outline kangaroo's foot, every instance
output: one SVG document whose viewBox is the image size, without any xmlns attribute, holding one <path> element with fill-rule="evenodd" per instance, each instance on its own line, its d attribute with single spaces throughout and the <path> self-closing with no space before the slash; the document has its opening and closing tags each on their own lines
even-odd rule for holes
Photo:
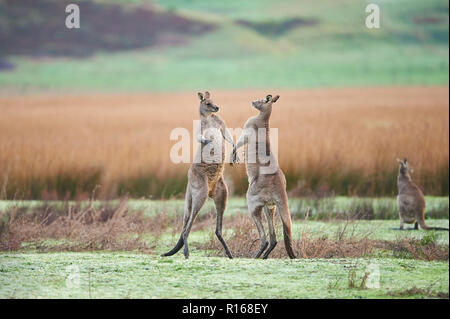
<svg viewBox="0 0 450 319">
<path fill-rule="evenodd" d="M 275 247 L 277 244 L 276 240 L 275 242 L 271 243 L 269 247 L 265 253 L 264 252 L 263 259 L 267 259 L 269 255 Z"/>
<path fill-rule="evenodd" d="M 254 257 L 256 259 L 258 259 L 267 247 L 268 246 L 268 242 L 267 241 L 263 243 L 262 244 L 259 250 Z"/>
</svg>

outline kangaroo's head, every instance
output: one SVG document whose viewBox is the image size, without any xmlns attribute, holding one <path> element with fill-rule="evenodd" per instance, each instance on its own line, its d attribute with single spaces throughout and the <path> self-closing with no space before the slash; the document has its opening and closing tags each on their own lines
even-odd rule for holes
<svg viewBox="0 0 450 319">
<path fill-rule="evenodd" d="M 253 107 L 260 111 L 260 114 L 268 116 L 270 116 L 272 109 L 272 104 L 276 102 L 279 98 L 279 94 L 272 98 L 272 95 L 268 94 L 265 99 L 257 100 L 253 101 L 252 104 Z"/>
<path fill-rule="evenodd" d="M 206 116 L 219 111 L 219 107 L 218 106 L 214 104 L 210 97 L 210 94 L 207 90 L 204 94 L 199 92 L 198 96 L 200 100 L 200 105 L 199 109 L 201 115 Z"/>
<path fill-rule="evenodd" d="M 403 161 L 399 159 L 397 159 L 397 160 L 399 164 L 399 175 L 401 175 L 405 176 L 410 177 L 409 173 L 411 172 L 412 174 L 413 170 L 408 163 L 406 158 L 404 158 Z"/>
</svg>

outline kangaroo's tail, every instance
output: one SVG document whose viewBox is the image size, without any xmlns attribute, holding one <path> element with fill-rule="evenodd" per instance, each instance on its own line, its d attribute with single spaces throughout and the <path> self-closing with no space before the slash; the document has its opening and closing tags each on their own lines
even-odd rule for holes
<svg viewBox="0 0 450 319">
<path fill-rule="evenodd" d="M 293 247 L 292 234 L 292 225 L 290 213 L 287 201 L 287 199 L 277 205 L 280 216 L 283 224 L 283 232 L 284 238 L 285 248 L 289 257 L 289 258 L 293 259 L 296 258 Z"/>
<path fill-rule="evenodd" d="M 184 245 L 183 236 L 181 235 L 177 243 L 173 249 L 168 252 L 161 255 L 162 256 L 171 256 L 178 252 Z"/>
<path fill-rule="evenodd" d="M 427 230 L 434 230 L 449 231 L 449 228 L 439 227 L 428 227 L 430 226 L 426 225 L 425 220 L 418 220 L 418 222 L 421 228 Z"/>
<path fill-rule="evenodd" d="M 162 256 L 171 256 L 178 252 L 184 245 L 183 234 L 185 228 L 190 216 L 192 205 L 192 201 L 191 190 L 189 186 L 187 188 L 185 202 L 185 208 L 183 226 L 183 230 L 177 243 L 173 249 L 166 253 L 161 255 Z"/>
</svg>

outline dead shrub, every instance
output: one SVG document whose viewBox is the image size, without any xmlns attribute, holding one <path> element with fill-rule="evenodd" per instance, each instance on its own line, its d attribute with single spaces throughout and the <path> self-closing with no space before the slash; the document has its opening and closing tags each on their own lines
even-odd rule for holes
<svg viewBox="0 0 450 319">
<path fill-rule="evenodd" d="M 157 242 L 160 236 L 170 228 L 173 235 L 178 235 L 183 225 L 183 217 L 163 211 L 151 217 L 146 217 L 142 211 L 136 211 L 130 212 L 127 207 L 127 201 L 122 201 L 118 204 L 105 203 L 99 206 L 90 201 L 86 206 L 79 202 L 72 204 L 68 202 L 59 205 L 49 202 L 31 209 L 16 207 L 0 214 L 0 251 L 8 251 L 19 250 L 25 246 L 43 251 L 72 251 L 95 250 L 138 250 L 144 252 L 150 252 Z M 192 231 L 201 230 L 205 228 L 213 228 L 215 224 L 215 216 L 211 212 L 198 216 Z M 144 238 L 145 234 L 152 238 Z M 147 244 L 151 239 L 152 245 Z"/>
<path fill-rule="evenodd" d="M 408 297 L 418 295 L 424 295 L 430 298 L 449 299 L 449 294 L 444 292 L 439 292 L 431 290 L 431 288 L 427 288 L 425 289 L 414 286 L 412 288 L 404 290 L 387 292 L 387 294 L 394 297 Z"/>
<path fill-rule="evenodd" d="M 80 202 L 73 204 L 67 202 L 63 204 L 48 203 L 34 207 L 30 210 L 18 207 L 0 213 L 0 250 L 5 251 L 19 250 L 25 248 L 34 248 L 40 251 L 63 251 L 108 250 L 125 251 L 136 250 L 150 253 L 163 233 L 171 232 L 174 237 L 179 237 L 183 223 L 183 216 L 163 211 L 147 218 L 142 211 L 129 212 L 126 201 L 122 201 L 117 204 L 106 203 L 99 206 L 90 201 L 87 205 Z M 397 258 L 410 258 L 430 261 L 434 260 L 449 261 L 448 245 L 438 244 L 431 233 L 421 240 L 410 238 L 403 238 L 390 241 L 369 239 L 370 232 L 362 236 L 356 233 L 358 224 L 356 220 L 348 219 L 341 223 L 335 233 L 330 234 L 325 232 L 321 234 L 313 233 L 306 227 L 302 228 L 297 238 L 294 238 L 294 248 L 299 258 L 354 258 L 374 256 L 379 250 L 390 252 Z M 228 246 L 235 257 L 252 258 L 259 247 L 259 236 L 251 218 L 246 214 L 239 213 L 224 220 L 224 236 Z M 213 232 L 215 225 L 215 213 L 211 212 L 199 215 L 193 227 L 193 231 L 205 229 L 211 230 L 211 236 L 205 243 L 193 243 L 198 249 L 211 250 L 210 255 L 223 256 L 223 248 Z M 279 216 L 275 220 L 277 231 L 278 244 L 270 255 L 271 258 L 288 258 L 285 251 Z"/>
<path fill-rule="evenodd" d="M 127 208 L 126 202 L 121 202 L 117 206 L 107 205 L 97 208 L 92 205 L 83 208 L 80 204 L 73 205 L 65 204 L 63 208 L 58 208 L 53 205 L 46 204 L 40 207 L 34 208 L 31 213 L 17 208 L 1 214 L 0 219 L 2 223 L 0 227 L 0 250 L 19 250 L 24 242 L 42 251 L 54 251 L 107 250 L 139 250 L 145 252 L 151 251 L 151 247 L 144 241 L 143 234 L 150 233 L 157 239 L 170 224 L 170 219 L 165 212 L 145 219 L 142 212 L 136 212 L 130 213 Z M 56 240 L 61 242 L 48 244 L 47 240 Z"/>
<path fill-rule="evenodd" d="M 434 260 L 449 261 L 448 245 L 440 245 L 434 242 L 428 244 L 424 244 L 419 240 L 408 238 L 391 241 L 369 239 L 369 233 L 362 237 L 356 235 L 355 230 L 357 226 L 352 220 L 347 220 L 336 232 L 334 236 L 313 234 L 307 228 L 302 229 L 298 237 L 294 239 L 294 248 L 299 258 L 356 258 L 373 256 L 381 250 L 393 252 L 393 256 L 397 258 L 410 258 L 430 261 Z M 235 257 L 252 258 L 259 248 L 259 236 L 252 221 L 247 215 L 237 214 L 226 226 L 231 229 L 231 236 L 225 239 L 230 250 Z M 208 242 L 196 244 L 199 249 L 210 250 L 210 255 L 219 256 L 223 255 L 223 247 L 212 232 Z M 270 255 L 270 258 L 288 258 L 285 249 L 282 234 L 280 227 L 276 225 L 278 244 Z"/>
<path fill-rule="evenodd" d="M 429 261 L 436 260 L 449 261 L 449 249 L 448 245 L 440 245 L 435 242 L 424 243 L 420 240 L 411 238 L 403 238 L 401 239 L 397 239 L 394 241 L 384 241 L 383 243 L 385 248 L 393 252 L 394 257 L 403 258 L 416 259 Z"/>
<path fill-rule="evenodd" d="M 297 253 L 299 258 L 332 258 L 361 257 L 370 254 L 376 246 L 369 240 L 365 238 L 347 237 L 345 235 L 349 228 L 345 227 L 340 234 L 336 234 L 337 239 L 331 239 L 326 236 L 314 236 L 307 230 L 303 230 L 297 240 L 294 240 L 294 249 Z M 238 214 L 231 220 L 231 225 L 226 226 L 232 230 L 232 234 L 230 238 L 226 239 L 227 245 L 235 257 L 252 258 L 259 247 L 259 237 L 256 228 L 251 220 L 248 216 L 242 214 Z M 222 246 L 213 233 L 207 243 L 198 244 L 198 248 L 208 250 L 213 250 L 212 254 L 222 255 Z M 282 237 L 281 231 L 277 231 L 278 244 L 269 256 L 272 258 L 287 258 Z"/>
</svg>

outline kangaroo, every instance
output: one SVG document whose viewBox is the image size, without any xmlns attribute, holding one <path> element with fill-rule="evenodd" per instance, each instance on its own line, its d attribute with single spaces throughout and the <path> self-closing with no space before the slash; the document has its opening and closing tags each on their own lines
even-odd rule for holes
<svg viewBox="0 0 450 319">
<path fill-rule="evenodd" d="M 217 215 L 216 229 L 215 233 L 225 250 L 226 254 L 231 260 L 232 256 L 222 236 L 222 222 L 228 196 L 228 192 L 223 175 L 225 154 L 224 156 L 225 147 L 223 140 L 227 140 L 234 148 L 234 143 L 226 127 L 224 122 L 219 116 L 214 114 L 219 111 L 219 107 L 214 104 L 210 97 L 210 93 L 205 91 L 205 94 L 197 93 L 200 100 L 199 113 L 200 111 L 200 125 L 197 136 L 197 141 L 202 144 L 196 155 L 196 159 L 188 171 L 188 183 L 185 198 L 185 207 L 183 229 L 179 239 L 174 248 L 161 256 L 170 256 L 176 253 L 184 246 L 184 255 L 187 260 L 189 258 L 188 237 L 193 223 L 195 219 L 208 197 L 213 199 L 216 207 Z M 203 155 L 207 152 L 208 156 Z"/>
<path fill-rule="evenodd" d="M 400 163 L 397 181 L 398 193 L 397 200 L 400 222 L 400 230 L 404 230 L 404 223 L 410 224 L 414 223 L 414 229 L 417 230 L 419 225 L 422 229 L 429 230 L 448 230 L 450 229 L 439 227 L 430 227 L 425 224 L 425 200 L 422 192 L 418 186 L 412 182 L 409 172 L 412 171 L 408 163 L 406 158 L 402 161 L 398 159 L 396 160 Z"/>
<path fill-rule="evenodd" d="M 265 99 L 253 101 L 252 106 L 258 110 L 259 114 L 248 119 L 245 124 L 243 132 L 232 152 L 231 157 L 231 165 L 239 160 L 236 153 L 238 148 L 247 144 L 246 156 L 245 161 L 249 184 L 248 190 L 246 195 L 248 207 L 259 234 L 261 245 L 254 258 L 259 258 L 264 251 L 263 259 L 266 259 L 277 244 L 276 236 L 273 219 L 276 207 L 280 215 L 283 225 L 285 247 L 289 258 L 296 258 L 292 244 L 292 226 L 286 190 L 286 180 L 284 175 L 270 149 L 269 130 L 269 121 L 272 110 L 272 106 L 279 98 L 279 94 L 272 98 L 272 95 L 268 95 Z M 267 219 L 269 232 L 270 245 L 266 251 L 268 244 L 262 221 L 262 212 L 263 208 Z M 258 141 L 254 147 L 249 143 L 249 139 L 254 138 L 260 131 L 265 129 L 265 138 L 262 142 Z M 262 161 L 260 154 L 269 158 L 270 167 Z"/>
</svg>

